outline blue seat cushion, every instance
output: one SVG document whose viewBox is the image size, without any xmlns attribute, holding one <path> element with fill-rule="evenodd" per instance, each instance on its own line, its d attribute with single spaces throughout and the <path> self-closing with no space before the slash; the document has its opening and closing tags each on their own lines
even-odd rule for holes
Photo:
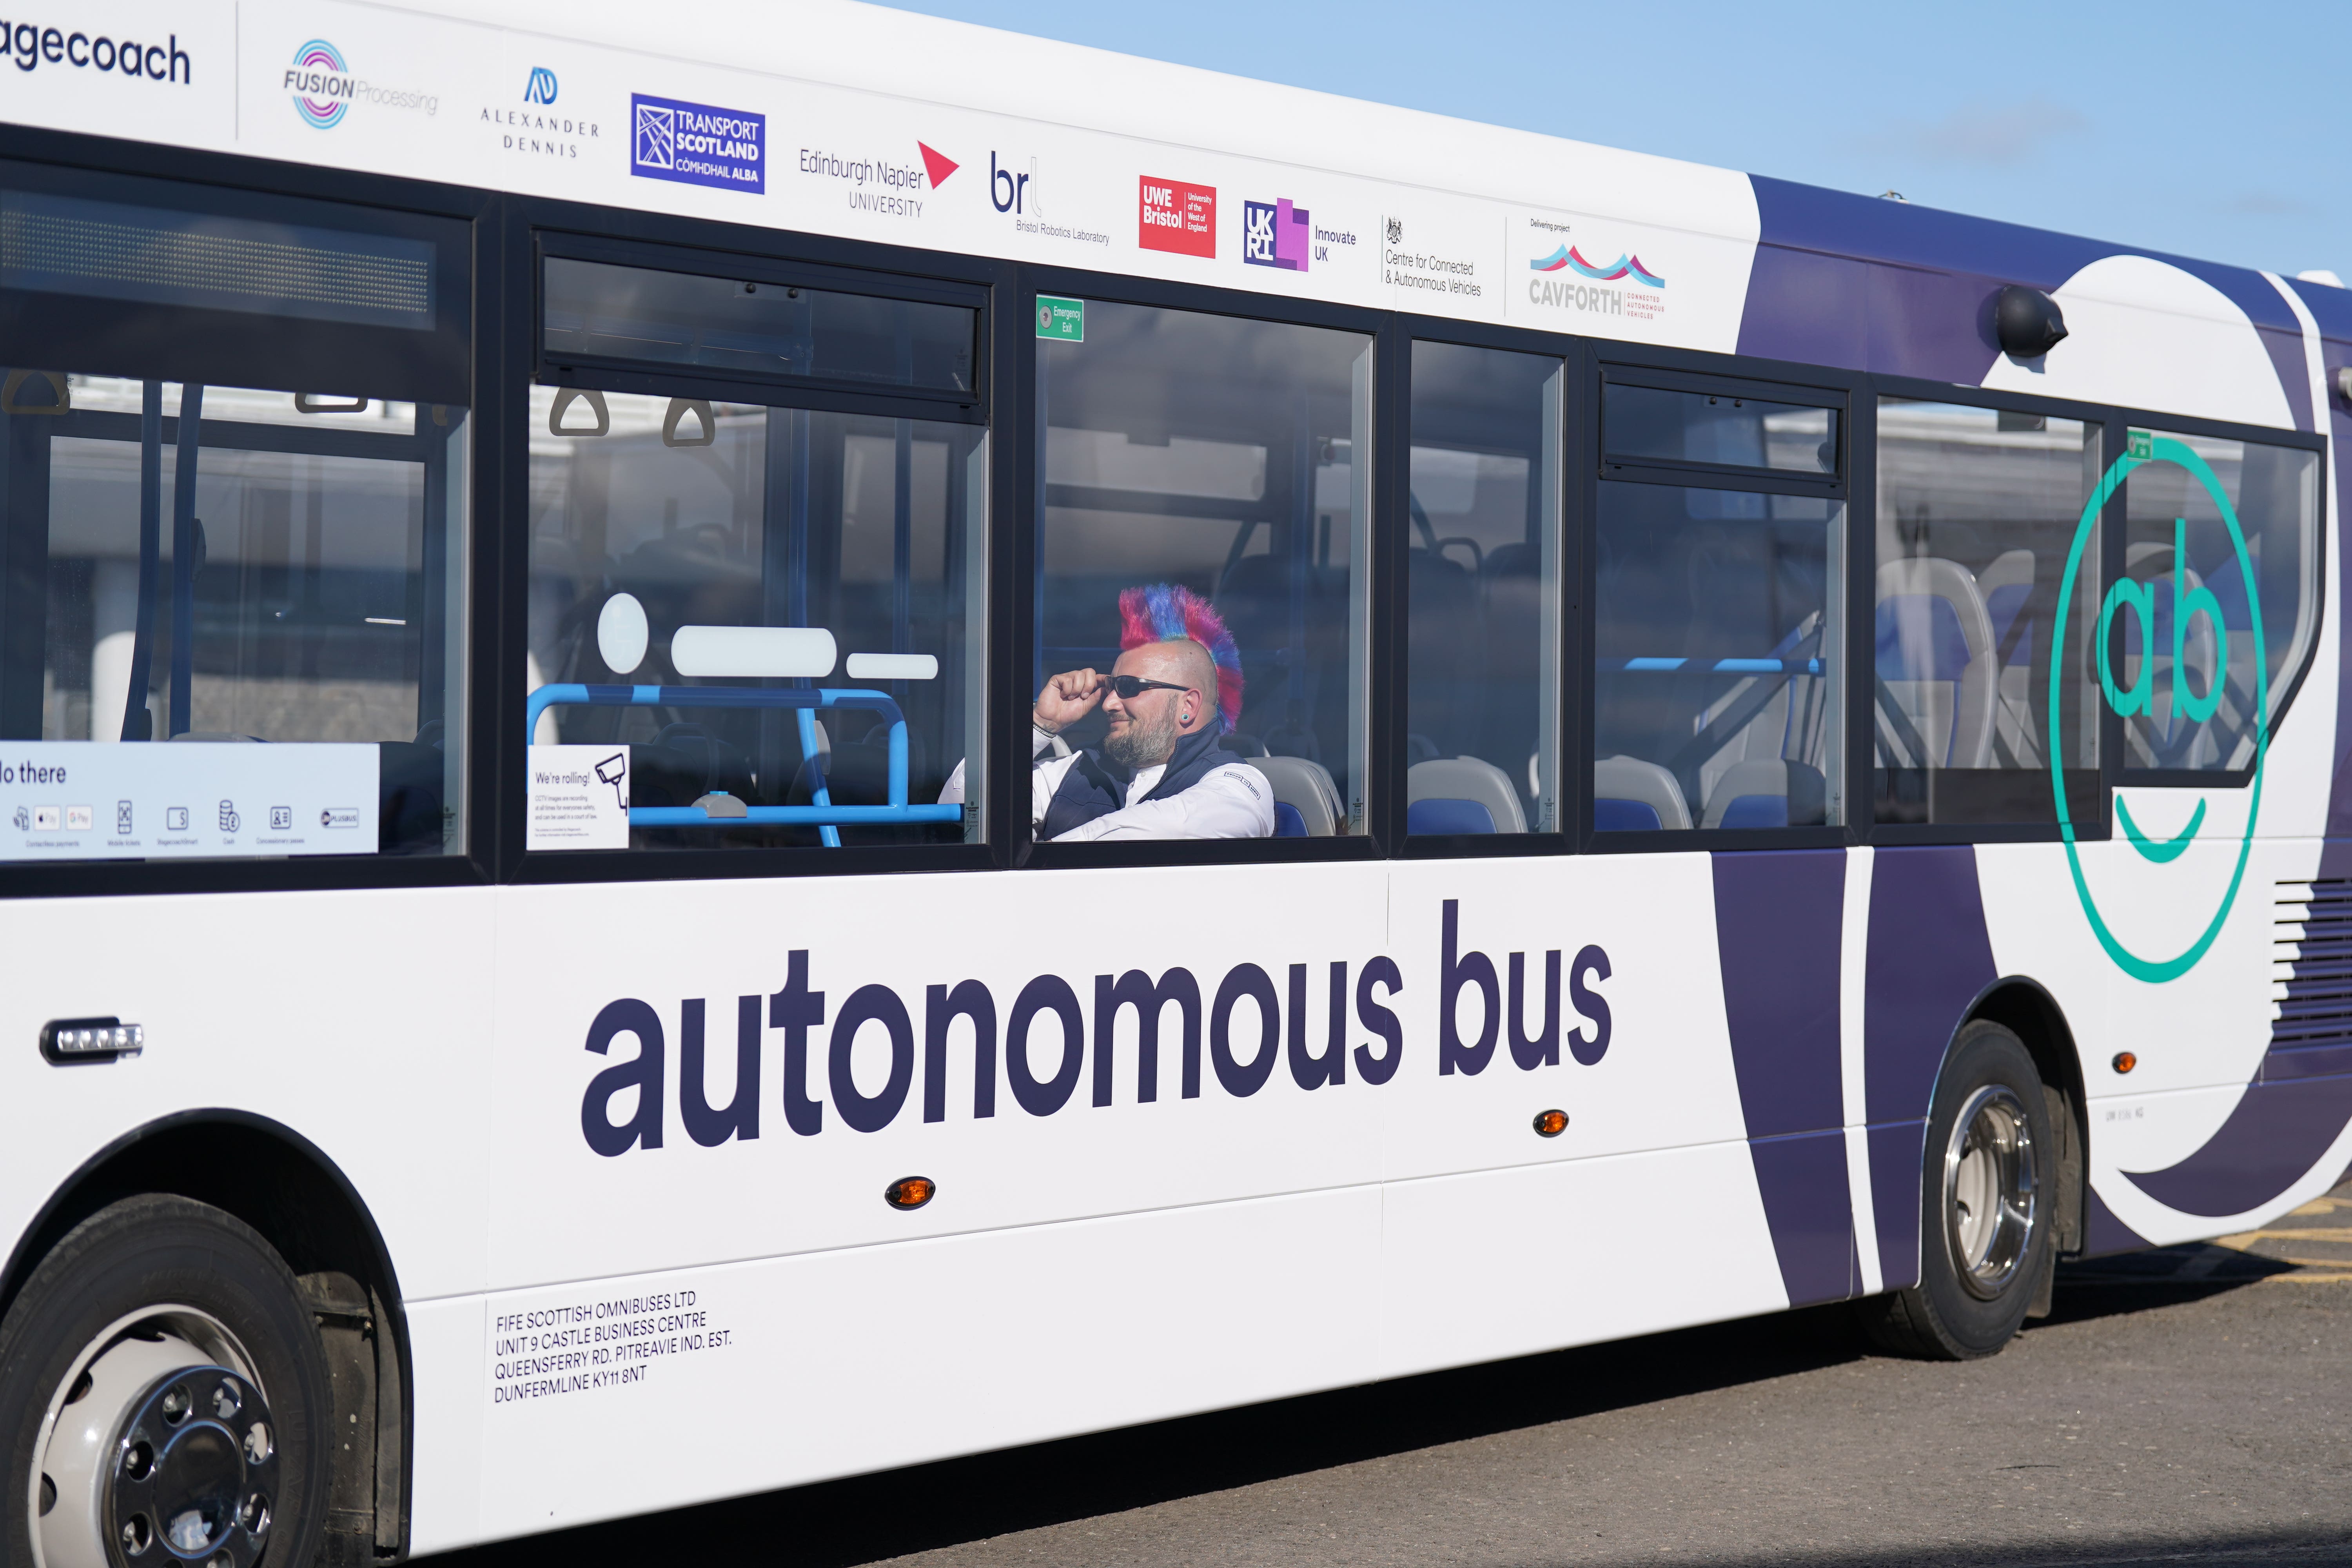
<svg viewBox="0 0 2352 1568">
<path fill-rule="evenodd" d="M 1775 795 L 1748 795 L 1737 797 L 1728 804 L 1720 820 L 1720 827 L 1727 829 L 1781 828 L 1790 826 L 1789 802 L 1786 796 Z"/>
<path fill-rule="evenodd" d="M 1485 804 L 1466 799 L 1437 797 L 1412 802 L 1408 805 L 1407 832 L 1413 835 L 1471 834 L 1493 834 L 1496 830 L 1493 817 Z"/>
<path fill-rule="evenodd" d="M 1296 806 L 1286 802 L 1276 801 L 1274 805 L 1275 824 L 1275 837 L 1303 837 L 1310 836 L 1303 816 Z"/>
<path fill-rule="evenodd" d="M 1594 830 L 1605 832 L 1624 831 L 1657 831 L 1663 829 L 1663 823 L 1655 807 L 1648 802 L 1630 799 L 1601 797 L 1593 801 Z"/>
</svg>

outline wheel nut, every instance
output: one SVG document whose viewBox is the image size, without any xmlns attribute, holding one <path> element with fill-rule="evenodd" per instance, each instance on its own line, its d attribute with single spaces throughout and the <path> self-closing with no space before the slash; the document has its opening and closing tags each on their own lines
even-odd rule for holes
<svg viewBox="0 0 2352 1568">
<path fill-rule="evenodd" d="M 125 1552 L 132 1555 L 142 1553 L 152 1542 L 152 1529 L 144 1514 L 136 1514 L 123 1523 L 121 1533 Z"/>
<path fill-rule="evenodd" d="M 244 1440 L 244 1448 L 248 1463 L 257 1466 L 267 1461 L 272 1451 L 271 1435 L 266 1424 L 257 1421 L 248 1428 Z"/>
<path fill-rule="evenodd" d="M 225 1381 L 215 1389 L 213 1399 L 213 1406 L 215 1416 L 224 1421 L 233 1418 L 241 1408 L 241 1398 L 235 1383 Z"/>
<path fill-rule="evenodd" d="M 257 1541 L 267 1533 L 271 1519 L 268 1500 L 263 1494 L 256 1492 L 247 1499 L 240 1513 L 240 1522 L 249 1537 Z"/>
<path fill-rule="evenodd" d="M 142 1441 L 132 1443 L 123 1454 L 122 1471 L 131 1480 L 143 1480 L 149 1474 L 152 1466 L 152 1450 L 147 1443 Z"/>
<path fill-rule="evenodd" d="M 185 1385 L 175 1385 L 165 1393 L 161 1403 L 161 1412 L 168 1425 L 176 1426 L 185 1419 L 193 1406 L 193 1400 Z"/>
</svg>

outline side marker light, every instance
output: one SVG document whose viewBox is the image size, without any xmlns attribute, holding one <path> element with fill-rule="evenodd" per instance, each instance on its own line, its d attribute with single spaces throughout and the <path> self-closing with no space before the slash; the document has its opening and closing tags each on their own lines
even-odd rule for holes
<svg viewBox="0 0 2352 1568">
<path fill-rule="evenodd" d="M 1538 1113 L 1533 1120 L 1533 1129 L 1539 1137 L 1551 1138 L 1559 1136 L 1565 1131 L 1569 1124 L 1569 1118 L 1565 1110 L 1551 1109 Z"/>
<path fill-rule="evenodd" d="M 2114 1071 L 2119 1074 L 2128 1074 L 2137 1067 L 2137 1059 L 2135 1053 L 2128 1051 L 2123 1051 L 2116 1054 L 2111 1063 Z"/>
<path fill-rule="evenodd" d="M 913 1210 L 925 1205 L 936 1195 L 937 1185 L 930 1178 L 920 1176 L 909 1176 L 895 1181 L 885 1189 L 884 1198 L 891 1206 L 903 1210 Z"/>
</svg>

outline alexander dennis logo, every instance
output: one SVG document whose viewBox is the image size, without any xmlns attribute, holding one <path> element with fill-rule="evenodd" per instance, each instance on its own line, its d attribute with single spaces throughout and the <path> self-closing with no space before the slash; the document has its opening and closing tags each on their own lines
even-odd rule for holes
<svg viewBox="0 0 2352 1568">
<path fill-rule="evenodd" d="M 345 118 L 355 86 L 339 50 L 329 41 L 315 38 L 303 44 L 295 53 L 293 66 L 285 74 L 284 86 L 292 92 L 294 104 L 302 120 L 316 130 L 330 130 L 339 125 Z"/>
<path fill-rule="evenodd" d="M 2221 710 L 2229 685 L 2231 636 L 2221 597 L 2200 584 L 2186 587 L 2187 521 L 2176 519 L 2169 580 L 2116 582 L 2104 597 L 2095 623 L 2096 667 L 2107 706 L 2127 721 L 2137 716 L 2176 729 L 2206 723 Z M 2048 744 L 2056 811 L 2078 900 L 2095 933 L 2114 963 L 2135 979 L 2159 984 L 2181 976 L 2198 963 L 2217 937 L 2244 878 L 2260 808 L 2268 737 L 2268 678 L 2261 597 L 2249 592 L 2237 599 L 2249 622 L 2252 689 L 2252 773 L 2246 795 L 2245 820 L 2232 871 L 2202 930 L 2177 952 L 2149 955 L 2144 935 L 2127 943 L 2095 898 L 2076 845 L 2063 780 L 2064 747 L 2059 706 L 2066 678 L 2064 661 L 2051 659 Z M 2063 648 L 2077 576 L 2105 507 L 2134 469 L 2165 462 L 2186 469 L 2211 500 L 2228 531 L 2241 583 L 2260 581 L 2237 514 L 2225 489 L 2202 457 L 2179 438 L 2137 430 L 2086 502 L 2060 582 L 2051 647 Z M 2189 912 L 2190 921 L 2176 929 L 2175 942 L 2201 918 L 2213 861 L 2195 858 L 2178 877 L 2185 885 L 2168 901 L 2113 900 L 2116 924 L 2144 929 L 2147 920 Z M 2179 833 L 2160 841 L 2141 830 L 2119 793 L 2114 800 L 2117 827 L 2142 860 L 2164 866 L 2184 856 L 2205 822 L 2207 805 L 2201 798 Z M 2192 622 L 2208 621 L 2213 661 L 2200 694 L 2189 683 Z M 2162 630 L 2168 630 L 2171 681 L 2168 713 L 2159 716 L 2154 689 Z M 2127 689 L 2117 682 L 2110 647 L 2116 639 L 2136 651 Z M 2173 603 L 2159 605 L 2159 590 L 2168 588 Z"/>
<path fill-rule="evenodd" d="M 558 79 L 553 72 L 544 68 L 533 68 L 530 74 L 524 94 L 524 102 L 540 105 L 552 105 L 557 101 L 559 89 Z"/>
</svg>

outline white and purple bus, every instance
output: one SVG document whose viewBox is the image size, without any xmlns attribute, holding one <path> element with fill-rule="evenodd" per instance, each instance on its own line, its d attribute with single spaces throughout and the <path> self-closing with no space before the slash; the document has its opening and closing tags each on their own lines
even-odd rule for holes
<svg viewBox="0 0 2352 1568">
<path fill-rule="evenodd" d="M 2333 439 L 2352 431 L 2352 294 L 2341 289 L 852 5 L 549 6 L 515 0 L 27 0 L 0 35 L 0 1487 L 8 1565 L 356 1563 L 1691 1323 L 1846 1300 L 1891 1350 L 1978 1357 L 2049 1308 L 2055 1261 L 2237 1232 L 2309 1200 L 2352 1163 L 2352 805 Z"/>
</svg>

